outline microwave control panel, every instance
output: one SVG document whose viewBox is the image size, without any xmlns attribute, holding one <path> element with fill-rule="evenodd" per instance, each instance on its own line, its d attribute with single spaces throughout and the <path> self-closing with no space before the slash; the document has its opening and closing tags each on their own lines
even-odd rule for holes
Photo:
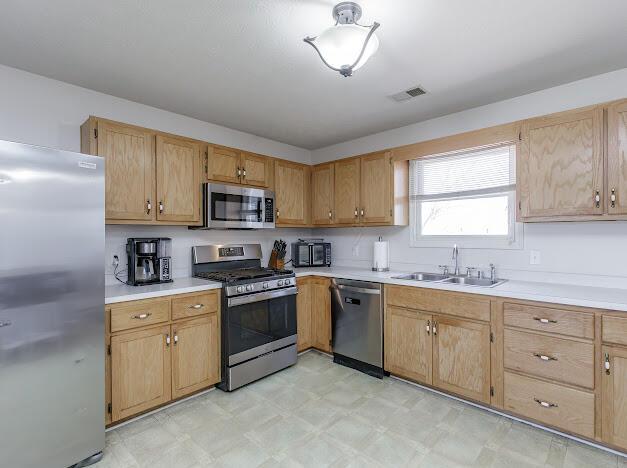
<svg viewBox="0 0 627 468">
<path fill-rule="evenodd" d="M 265 198 L 265 217 L 264 222 L 273 223 L 274 221 L 274 199 L 272 198 Z"/>
</svg>

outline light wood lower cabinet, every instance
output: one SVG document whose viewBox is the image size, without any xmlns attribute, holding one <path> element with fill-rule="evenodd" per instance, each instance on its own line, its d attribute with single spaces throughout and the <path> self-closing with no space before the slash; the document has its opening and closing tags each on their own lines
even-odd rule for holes
<svg viewBox="0 0 627 468">
<path fill-rule="evenodd" d="M 170 325 L 157 327 L 111 336 L 111 342 L 112 352 L 111 356 L 112 410 L 112 420 L 116 421 L 165 403 L 171 399 Z"/>
<path fill-rule="evenodd" d="M 490 325 L 451 317 L 435 316 L 433 327 L 433 386 L 485 403 L 490 403 Z"/>
<path fill-rule="evenodd" d="M 215 313 L 205 317 L 178 322 L 172 325 L 172 397 L 176 399 L 211 385 L 219 380 L 219 372 L 220 366 L 219 355 L 216 351 L 219 347 L 219 339 L 218 318 Z"/>
<path fill-rule="evenodd" d="M 603 373 L 601 378 L 602 392 L 602 433 L 604 441 L 627 450 L 627 348 L 616 346 L 602 346 Z"/>
<path fill-rule="evenodd" d="M 432 315 L 413 310 L 396 307 L 388 306 L 385 311 L 384 336 L 384 360 L 386 370 L 394 374 L 405 376 L 417 382 L 428 384 L 432 384 L 432 347 L 431 327 L 433 319 Z"/>
<path fill-rule="evenodd" d="M 297 349 L 300 351 L 313 347 L 326 352 L 331 352 L 331 314 L 330 293 L 329 289 L 330 285 L 330 279 L 321 277 L 305 277 L 297 279 L 298 292 L 297 301 L 297 318 L 298 340 Z"/>
<path fill-rule="evenodd" d="M 312 290 L 309 278 L 297 278 L 297 285 L 298 290 L 297 301 L 297 332 L 298 336 L 297 341 L 297 347 L 298 353 L 313 346 L 312 337 L 312 298 L 311 294 Z"/>
</svg>

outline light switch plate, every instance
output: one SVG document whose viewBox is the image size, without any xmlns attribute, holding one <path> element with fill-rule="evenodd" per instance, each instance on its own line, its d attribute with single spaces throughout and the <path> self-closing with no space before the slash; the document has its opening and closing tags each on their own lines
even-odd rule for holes
<svg viewBox="0 0 627 468">
<path fill-rule="evenodd" d="M 530 253 L 530 264 L 533 265 L 539 265 L 541 262 L 541 256 L 540 251 L 535 250 L 531 250 Z"/>
</svg>

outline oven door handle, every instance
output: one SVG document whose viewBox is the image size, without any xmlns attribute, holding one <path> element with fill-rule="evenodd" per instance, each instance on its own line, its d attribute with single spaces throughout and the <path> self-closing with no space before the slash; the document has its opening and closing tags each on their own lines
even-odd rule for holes
<svg viewBox="0 0 627 468">
<path fill-rule="evenodd" d="M 292 287 L 278 290 L 268 291 L 241 296 L 232 297 L 228 299 L 228 307 L 230 307 L 247 304 L 258 302 L 271 299 L 293 295 L 297 295 L 298 291 L 297 287 Z"/>
</svg>

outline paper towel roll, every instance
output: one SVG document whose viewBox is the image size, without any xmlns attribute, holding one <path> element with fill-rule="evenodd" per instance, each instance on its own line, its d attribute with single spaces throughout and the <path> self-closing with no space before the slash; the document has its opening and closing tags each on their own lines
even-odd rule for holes
<svg viewBox="0 0 627 468">
<path fill-rule="evenodd" d="M 372 271 L 389 271 L 389 245 L 388 241 L 383 241 L 380 237 L 379 241 L 374 242 L 373 260 L 373 264 Z"/>
</svg>

